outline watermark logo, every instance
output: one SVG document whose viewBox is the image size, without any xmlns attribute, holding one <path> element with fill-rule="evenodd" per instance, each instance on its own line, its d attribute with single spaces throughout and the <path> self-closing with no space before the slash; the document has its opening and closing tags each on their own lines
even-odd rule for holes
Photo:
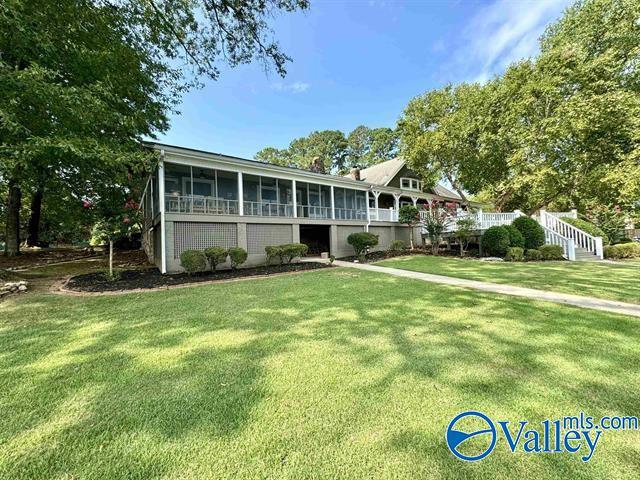
<svg viewBox="0 0 640 480">
<path fill-rule="evenodd" d="M 520 452 L 528 454 L 551 453 L 566 453 L 579 455 L 583 463 L 588 461 L 593 457 L 604 430 L 639 430 L 639 417 L 629 416 L 604 416 L 599 421 L 583 412 L 576 416 L 566 416 L 553 420 L 547 419 L 535 425 L 525 420 L 514 422 L 503 420 L 495 422 L 485 414 L 477 411 L 467 411 L 459 414 L 449 422 L 445 435 L 446 443 L 452 454 L 461 460 L 473 462 L 484 459 L 495 449 L 499 436 L 504 437 L 508 449 L 513 453 Z"/>
<path fill-rule="evenodd" d="M 481 412 L 473 411 L 467 411 L 458 415 L 450 422 L 446 432 L 446 441 L 449 448 L 452 453 L 461 460 L 470 461 L 475 461 L 483 459 L 491 453 L 495 447 L 497 439 L 497 432 L 494 424 L 490 418 Z"/>
</svg>

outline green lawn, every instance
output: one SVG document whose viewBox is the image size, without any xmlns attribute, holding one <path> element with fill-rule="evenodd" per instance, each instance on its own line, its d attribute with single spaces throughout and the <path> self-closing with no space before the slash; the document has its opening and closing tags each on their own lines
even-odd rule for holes
<svg viewBox="0 0 640 480">
<path fill-rule="evenodd" d="M 382 261 L 378 265 L 392 267 L 414 271 L 489 282 L 514 285 L 539 289 L 622 301 L 632 303 L 640 303 L 640 262 L 636 261 L 619 262 L 615 264 L 604 262 L 538 262 L 534 263 L 486 262 L 470 259 L 463 259 L 447 257 L 419 256 L 398 257 Z"/>
<path fill-rule="evenodd" d="M 444 442 L 445 427 L 455 414 L 473 407 L 497 419 L 538 421 L 586 411 L 593 416 L 640 414 L 640 331 L 638 319 L 431 284 L 383 275 L 337 268 L 291 276 L 110 297 L 65 297 L 35 292 L 0 302 L 0 477 L 8 479 L 213 478 L 349 478 L 636 478 L 640 463 L 640 431 L 605 432 L 589 464 L 570 454 L 527 455 L 508 451 L 503 437 L 490 457 L 472 465 L 452 457 Z"/>
</svg>

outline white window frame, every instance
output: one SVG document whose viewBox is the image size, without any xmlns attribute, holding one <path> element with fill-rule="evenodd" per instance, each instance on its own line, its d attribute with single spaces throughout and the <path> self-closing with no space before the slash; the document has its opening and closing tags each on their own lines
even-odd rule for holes
<svg viewBox="0 0 640 480">
<path fill-rule="evenodd" d="M 400 185 L 402 189 L 416 191 L 422 191 L 422 181 L 419 180 L 414 178 L 406 177 L 401 177 L 400 180 Z M 404 183 L 408 183 L 408 186 L 405 186 Z"/>
</svg>

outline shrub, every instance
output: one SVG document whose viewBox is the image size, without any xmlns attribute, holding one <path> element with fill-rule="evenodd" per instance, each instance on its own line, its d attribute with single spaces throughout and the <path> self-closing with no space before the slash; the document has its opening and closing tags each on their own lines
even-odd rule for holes
<svg viewBox="0 0 640 480">
<path fill-rule="evenodd" d="M 528 261 L 540 261 L 542 258 L 540 251 L 536 249 L 529 249 L 525 251 L 525 260 Z"/>
<path fill-rule="evenodd" d="M 524 250 L 525 244 L 524 238 L 522 234 L 515 226 L 511 225 L 506 225 L 505 227 L 509 233 L 510 243 L 511 247 L 518 247 Z"/>
<path fill-rule="evenodd" d="M 524 247 L 527 249 L 536 249 L 544 245 L 545 237 L 544 230 L 540 224 L 535 220 L 529 217 L 522 216 L 515 219 L 512 223 L 520 232 L 524 238 Z"/>
<path fill-rule="evenodd" d="M 215 271 L 217 266 L 225 262 L 228 256 L 228 250 L 222 247 L 211 247 L 204 250 L 204 254 L 209 261 L 210 266 L 212 271 Z"/>
<path fill-rule="evenodd" d="M 548 244 L 540 247 L 539 250 L 542 260 L 564 260 L 563 254 L 564 252 L 562 246 L 558 245 L 552 245 Z"/>
<path fill-rule="evenodd" d="M 396 252 L 405 250 L 406 246 L 405 247 L 405 242 L 402 240 L 398 239 L 391 242 L 389 249 L 391 251 Z"/>
<path fill-rule="evenodd" d="M 603 241 L 603 245 L 607 245 L 610 243 L 609 239 L 607 235 L 601 228 L 594 224 L 588 221 L 581 219 L 577 218 L 563 217 L 561 220 L 595 237 L 602 237 Z"/>
<path fill-rule="evenodd" d="M 200 250 L 186 250 L 180 254 L 180 263 L 183 268 L 190 274 L 203 271 L 207 269 L 207 259 L 204 252 Z"/>
<path fill-rule="evenodd" d="M 295 243 L 293 244 L 286 244 L 281 246 L 282 252 L 281 260 L 285 263 L 290 263 L 294 258 L 301 257 L 305 256 L 308 250 L 308 246 L 304 244 Z"/>
<path fill-rule="evenodd" d="M 282 265 L 282 247 L 280 246 L 267 246 L 265 247 L 265 251 L 267 258 L 267 264 L 273 263 L 271 262 L 277 258 Z"/>
<path fill-rule="evenodd" d="M 522 261 L 524 258 L 524 249 L 520 247 L 509 247 L 507 250 L 506 257 L 505 257 L 507 261 Z"/>
<path fill-rule="evenodd" d="M 510 236 L 508 230 L 503 226 L 494 226 L 487 229 L 482 236 L 482 244 L 483 250 L 491 256 L 496 256 L 503 257 L 507 252 L 507 250 L 510 246 Z"/>
<path fill-rule="evenodd" d="M 366 253 L 367 249 L 368 249 L 378 244 L 378 236 L 367 232 L 358 232 L 350 234 L 347 238 L 347 241 L 354 249 L 356 256 L 360 257 L 359 256 Z"/>
<path fill-rule="evenodd" d="M 612 259 L 640 258 L 640 243 L 635 242 L 633 243 L 628 243 L 618 244 L 610 246 L 606 246 L 604 249 L 604 254 L 605 258 Z"/>
<path fill-rule="evenodd" d="M 633 241 L 631 238 L 627 237 L 622 237 L 615 243 L 618 244 L 632 243 Z"/>
<path fill-rule="evenodd" d="M 247 251 L 240 247 L 233 247 L 228 250 L 232 269 L 236 269 L 240 265 L 246 262 L 248 255 Z"/>
</svg>

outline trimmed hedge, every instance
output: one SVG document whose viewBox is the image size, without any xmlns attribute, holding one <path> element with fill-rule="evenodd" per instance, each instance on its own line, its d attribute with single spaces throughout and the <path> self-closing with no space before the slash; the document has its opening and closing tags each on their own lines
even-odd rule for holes
<svg viewBox="0 0 640 480">
<path fill-rule="evenodd" d="M 508 261 L 520 261 L 524 260 L 524 249 L 520 247 L 509 247 L 507 251 L 505 259 Z"/>
<path fill-rule="evenodd" d="M 524 250 L 525 244 L 524 238 L 522 234 L 515 226 L 511 225 L 506 225 L 505 227 L 509 233 L 510 243 L 511 247 L 518 247 Z"/>
<path fill-rule="evenodd" d="M 602 237 L 603 245 L 609 245 L 610 241 L 607 235 L 601 228 L 594 224 L 588 221 L 581 219 L 577 218 L 563 217 L 561 220 L 595 237 Z"/>
<path fill-rule="evenodd" d="M 378 236 L 367 232 L 358 232 L 350 234 L 347 238 L 347 241 L 354 249 L 356 256 L 360 257 L 361 255 L 365 254 L 368 249 L 378 244 Z"/>
<path fill-rule="evenodd" d="M 525 253 L 525 260 L 528 261 L 538 261 L 542 260 L 542 256 L 539 250 L 535 249 L 527 249 Z"/>
<path fill-rule="evenodd" d="M 278 257 L 280 264 L 290 263 L 294 258 L 306 255 L 308 248 L 308 246 L 304 244 L 297 243 L 293 244 L 286 244 L 275 246 L 268 246 L 264 248 L 267 256 L 267 264 Z"/>
<path fill-rule="evenodd" d="M 207 259 L 204 252 L 200 250 L 186 250 L 180 254 L 180 263 L 183 268 L 190 274 L 203 271 L 207 269 Z"/>
<path fill-rule="evenodd" d="M 204 253 L 209 262 L 212 271 L 215 271 L 217 266 L 225 262 L 228 256 L 228 250 L 222 247 L 211 247 L 204 250 Z"/>
<path fill-rule="evenodd" d="M 248 255 L 247 251 L 240 247 L 233 247 L 228 250 L 231 264 L 231 268 L 235 270 L 239 266 L 246 262 Z"/>
<path fill-rule="evenodd" d="M 544 245 L 545 239 L 545 235 L 544 230 L 538 222 L 532 218 L 526 216 L 522 216 L 515 219 L 511 224 L 518 229 L 524 238 L 524 247 L 527 249 L 536 249 Z"/>
<path fill-rule="evenodd" d="M 556 260 L 564 260 L 563 254 L 564 252 L 562 246 L 556 245 L 547 244 L 540 247 L 539 250 L 542 260 L 549 260 L 547 261 Z"/>
<path fill-rule="evenodd" d="M 508 230 L 503 226 L 494 226 L 487 229 L 482 236 L 482 247 L 485 252 L 492 256 L 504 257 L 505 256 L 510 245 L 510 235 Z"/>
<path fill-rule="evenodd" d="M 604 254 L 605 258 L 612 259 L 640 258 L 640 243 L 634 242 L 632 243 L 625 243 L 608 246 L 604 247 Z"/>
</svg>

